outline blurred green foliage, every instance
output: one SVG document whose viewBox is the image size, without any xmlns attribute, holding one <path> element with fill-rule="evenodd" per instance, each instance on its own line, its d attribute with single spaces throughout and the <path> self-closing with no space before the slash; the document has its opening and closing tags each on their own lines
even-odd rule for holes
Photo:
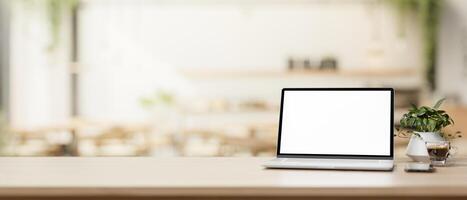
<svg viewBox="0 0 467 200">
<path fill-rule="evenodd" d="M 50 31 L 52 35 L 52 41 L 49 48 L 51 50 L 55 49 L 60 42 L 60 32 L 62 24 L 62 18 L 65 13 L 71 13 L 71 11 L 77 7 L 79 3 L 79 0 L 43 0 L 46 4 L 48 17 L 49 19 L 50 27 Z"/>
<path fill-rule="evenodd" d="M 151 108 L 155 106 L 161 105 L 166 106 L 170 106 L 174 104 L 175 103 L 175 99 L 173 94 L 167 91 L 166 91 L 161 90 L 157 91 L 153 94 L 149 96 L 141 98 L 140 100 L 140 104 L 145 108 Z"/>
<path fill-rule="evenodd" d="M 9 135 L 10 137 L 8 125 L 5 115 L 3 114 L 5 113 L 0 110 L 0 155 L 4 155 L 4 148 L 8 143 Z"/>
<path fill-rule="evenodd" d="M 416 13 L 419 17 L 419 21 L 421 25 L 423 44 L 424 42 L 424 48 L 423 53 L 425 69 L 425 78 L 428 85 L 431 90 L 436 90 L 436 60 L 438 37 L 438 29 L 441 16 L 441 12 L 443 3 L 443 0 L 388 0 L 389 2 L 394 4 L 398 10 L 400 17 L 401 29 L 399 33 L 400 37 L 405 35 L 405 32 L 403 30 L 404 20 L 409 12 Z"/>
<path fill-rule="evenodd" d="M 79 6 L 79 0 L 22 0 L 29 5 L 37 6 L 35 8 L 46 8 L 47 17 L 49 24 L 49 29 L 51 36 L 51 42 L 48 49 L 51 51 L 55 50 L 60 43 L 61 39 L 60 34 L 62 28 L 64 16 L 71 13 L 75 9 Z"/>
</svg>

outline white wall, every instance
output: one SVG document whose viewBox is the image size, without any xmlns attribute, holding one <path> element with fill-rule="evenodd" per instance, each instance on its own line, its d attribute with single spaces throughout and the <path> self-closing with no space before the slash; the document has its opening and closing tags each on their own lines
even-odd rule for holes
<svg viewBox="0 0 467 200">
<path fill-rule="evenodd" d="M 335 55 L 343 68 L 374 67 L 421 67 L 419 31 L 410 19 L 407 23 L 407 35 L 403 38 L 398 37 L 397 18 L 393 10 L 382 1 L 320 1 L 314 0 L 292 1 L 281 0 L 273 1 L 194 1 L 156 1 L 102 0 L 100 1 L 86 1 L 81 12 L 80 34 L 81 38 L 81 103 L 82 112 L 86 117 L 120 119 L 139 119 L 145 114 L 138 104 L 138 98 L 162 87 L 185 91 L 192 89 L 192 84 L 178 75 L 177 70 L 181 68 L 239 69 L 252 70 L 263 69 L 267 70 L 285 69 L 288 56 L 301 56 L 319 59 L 327 55 Z"/>
<path fill-rule="evenodd" d="M 462 0 L 446 0 L 444 5 L 440 32 L 438 70 L 438 82 L 440 95 L 450 95 L 455 94 L 459 95 L 461 101 L 465 104 L 467 104 L 467 2 Z"/>
<path fill-rule="evenodd" d="M 155 59 L 168 63 L 176 67 L 237 68 L 284 68 L 288 56 L 305 56 L 317 59 L 327 55 L 334 55 L 339 58 L 343 67 L 368 67 L 368 54 L 377 48 L 383 52 L 381 63 L 388 67 L 412 67 L 420 65 L 418 52 L 419 42 L 417 32 L 409 30 L 407 38 L 402 39 L 398 37 L 396 20 L 393 11 L 386 6 L 363 3 L 368 1 L 351 1 L 355 3 L 322 3 L 322 1 L 305 1 L 301 3 L 286 3 L 287 1 L 280 3 L 237 4 L 205 3 L 172 4 L 155 1 L 117 1 L 88 1 L 82 10 L 83 62 L 91 64 L 95 62 L 96 58 L 103 54 L 117 58 L 126 54 L 125 50 L 144 49 Z"/>
</svg>

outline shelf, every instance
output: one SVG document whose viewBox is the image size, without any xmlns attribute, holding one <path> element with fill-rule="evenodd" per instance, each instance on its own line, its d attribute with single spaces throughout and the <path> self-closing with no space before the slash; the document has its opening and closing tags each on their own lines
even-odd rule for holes
<svg viewBox="0 0 467 200">
<path fill-rule="evenodd" d="M 325 77 L 329 76 L 338 77 L 411 77 L 417 76 L 418 72 L 416 68 L 378 68 L 359 68 L 349 69 L 327 70 L 295 70 L 291 71 L 281 70 L 254 70 L 216 69 L 184 69 L 179 71 L 182 75 L 188 78 L 214 78 L 218 79 L 247 78 L 276 78 L 299 77 Z"/>
</svg>

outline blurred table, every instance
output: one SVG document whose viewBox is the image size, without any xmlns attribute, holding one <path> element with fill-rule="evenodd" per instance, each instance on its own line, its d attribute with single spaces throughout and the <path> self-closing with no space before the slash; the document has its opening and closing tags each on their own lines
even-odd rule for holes
<svg viewBox="0 0 467 200">
<path fill-rule="evenodd" d="M 364 199 L 368 198 L 387 199 L 406 197 L 413 199 L 428 199 L 432 198 L 453 199 L 465 199 L 467 195 L 467 157 L 458 159 L 452 167 L 437 168 L 437 173 L 404 173 L 404 161 L 400 161 L 393 172 L 338 171 L 316 170 L 272 170 L 261 168 L 261 163 L 272 158 L 163 158 L 123 157 L 102 158 L 94 157 L 83 158 L 71 157 L 65 157 L 33 158 L 0 158 L 0 199 L 186 199 L 314 199 L 334 199 L 342 197 L 351 197 L 355 199 Z"/>
</svg>

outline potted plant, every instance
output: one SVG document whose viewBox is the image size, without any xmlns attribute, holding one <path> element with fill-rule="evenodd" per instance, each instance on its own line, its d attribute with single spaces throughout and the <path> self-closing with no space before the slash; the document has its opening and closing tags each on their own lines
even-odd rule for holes
<svg viewBox="0 0 467 200">
<path fill-rule="evenodd" d="M 426 149 L 425 142 L 444 141 L 453 136 L 442 133 L 442 129 L 454 123 L 453 119 L 443 110 L 439 109 L 445 99 L 441 99 L 432 107 L 424 106 L 418 107 L 414 105 L 411 108 L 408 113 L 404 114 L 400 121 L 401 128 L 405 129 L 410 135 L 410 140 L 405 154 L 415 161 L 423 162 L 430 160 Z M 455 136 L 461 136 L 458 131 Z"/>
</svg>

